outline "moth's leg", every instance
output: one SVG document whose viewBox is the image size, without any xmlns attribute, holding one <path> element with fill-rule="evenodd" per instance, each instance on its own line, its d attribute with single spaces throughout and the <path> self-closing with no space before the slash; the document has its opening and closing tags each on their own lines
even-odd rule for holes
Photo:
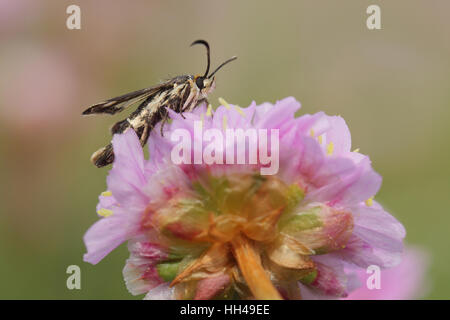
<svg viewBox="0 0 450 320">
<path fill-rule="evenodd" d="M 202 104 L 203 103 L 205 103 L 207 107 L 209 104 L 209 103 L 207 99 L 208 98 L 204 98 L 199 100 L 198 99 L 197 103 L 194 108 L 195 108 Z"/>
<path fill-rule="evenodd" d="M 168 120 L 169 118 L 167 110 L 165 108 L 161 108 L 160 111 L 160 115 L 162 123 L 161 122 L 160 132 L 162 137 L 164 137 L 163 129 L 165 124 Z"/>
<path fill-rule="evenodd" d="M 144 125 L 144 127 L 142 133 L 140 137 L 140 140 L 141 146 L 144 146 L 146 143 L 148 139 L 150 131 L 149 126 L 150 128 L 150 124 L 147 121 Z"/>
<path fill-rule="evenodd" d="M 164 137 L 163 129 L 166 122 L 167 121 L 165 117 L 164 119 L 163 117 L 160 129 L 161 136 Z"/>
<path fill-rule="evenodd" d="M 195 107 L 190 110 L 191 111 L 195 108 L 199 106 L 201 103 L 205 102 L 207 106 L 209 104 L 208 100 L 205 98 L 200 100 L 199 100 L 195 106 Z M 185 110 L 181 110 L 179 114 L 181 115 L 183 119 L 187 119 L 186 118 L 183 113 L 184 111 Z"/>
<path fill-rule="evenodd" d="M 183 119 L 186 119 L 183 113 L 184 113 L 184 111 L 181 104 L 180 105 L 177 111 L 181 116 Z"/>
</svg>

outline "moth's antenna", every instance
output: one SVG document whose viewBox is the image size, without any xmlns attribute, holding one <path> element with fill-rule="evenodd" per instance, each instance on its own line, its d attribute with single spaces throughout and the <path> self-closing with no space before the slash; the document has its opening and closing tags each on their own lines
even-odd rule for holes
<svg viewBox="0 0 450 320">
<path fill-rule="evenodd" d="M 207 50 L 207 67 L 205 73 L 203 77 L 206 78 L 209 72 L 210 66 L 210 48 L 208 42 L 204 40 L 196 40 L 190 45 L 192 46 L 197 44 L 201 44 L 205 46 Z"/>
<path fill-rule="evenodd" d="M 213 72 L 207 77 L 210 78 L 220 69 L 225 65 L 232 61 L 236 60 L 237 58 L 237 56 L 233 56 L 233 57 L 227 60 L 217 67 L 214 72 Z"/>
</svg>

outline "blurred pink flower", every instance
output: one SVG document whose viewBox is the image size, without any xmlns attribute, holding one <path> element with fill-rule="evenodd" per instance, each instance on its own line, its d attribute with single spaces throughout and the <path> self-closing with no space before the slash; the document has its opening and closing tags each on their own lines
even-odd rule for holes
<svg viewBox="0 0 450 320">
<path fill-rule="evenodd" d="M 78 89 L 78 77 L 69 59 L 63 52 L 53 48 L 49 48 L 38 45 L 19 43 L 9 47 L 0 54 L 0 68 L 2 72 L 0 76 L 0 112 L 2 120 L 7 127 L 27 133 L 33 134 L 54 128 L 60 128 L 77 116 L 79 112 L 76 100 Z"/>
<path fill-rule="evenodd" d="M 245 109 L 232 105 L 220 106 L 214 114 L 203 105 L 183 117 L 169 110 L 173 122 L 166 124 L 164 137 L 160 135 L 160 124 L 153 129 L 149 140 L 150 160 L 145 160 L 137 135 L 132 129 L 113 137 L 115 161 L 107 179 L 108 191 L 102 194 L 97 209 L 102 218 L 87 231 L 84 238 L 88 251 L 84 257 L 85 261 L 95 264 L 121 243 L 131 239 L 129 248 L 131 255 L 124 270 L 125 281 L 132 295 L 148 292 L 147 298 L 182 298 L 209 299 L 219 295 L 232 298 L 277 298 L 298 299 L 304 293 L 299 291 L 299 282 L 306 293 L 319 297 L 344 297 L 356 287 L 350 272 L 375 264 L 383 268 L 393 267 L 400 262 L 405 231 L 402 225 L 372 199 L 381 185 L 381 178 L 372 168 L 368 157 L 357 152 L 350 152 L 351 140 L 349 131 L 342 117 L 331 117 L 321 113 L 294 118 L 294 114 L 301 106 L 294 98 L 286 98 L 274 104 L 266 103 L 258 106 L 254 103 Z M 174 164 L 169 156 L 177 142 L 171 141 L 171 133 L 180 128 L 187 130 L 195 139 L 194 126 L 200 121 L 204 130 L 229 128 L 278 130 L 279 146 L 279 170 L 275 175 L 263 176 L 259 173 L 262 165 Z M 209 143 L 203 141 L 189 149 L 192 160 L 196 148 L 203 150 Z M 228 150 L 226 145 L 222 145 L 224 157 Z"/>
<path fill-rule="evenodd" d="M 30 0 L 0 0 L 0 35 L 6 36 L 3 34 L 7 32 L 13 33 L 25 28 L 32 24 L 36 19 L 39 14 L 38 2 Z"/>
<path fill-rule="evenodd" d="M 429 262 L 429 256 L 423 249 L 407 246 L 402 262 L 397 266 L 389 269 L 381 270 L 381 289 L 367 289 L 366 280 L 371 275 L 362 270 L 358 271 L 358 277 L 362 284 L 359 288 L 355 290 L 345 299 L 350 300 L 394 300 L 417 299 L 424 297 L 427 294 L 428 288 L 426 280 L 426 275 Z"/>
</svg>

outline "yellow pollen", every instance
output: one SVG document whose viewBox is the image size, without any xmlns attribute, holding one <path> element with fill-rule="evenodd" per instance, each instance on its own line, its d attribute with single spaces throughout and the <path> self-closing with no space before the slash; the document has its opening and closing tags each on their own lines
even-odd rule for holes
<svg viewBox="0 0 450 320">
<path fill-rule="evenodd" d="M 96 212 L 103 217 L 107 217 L 112 215 L 113 213 L 113 211 L 108 209 L 102 208 Z"/>
<path fill-rule="evenodd" d="M 226 130 L 227 128 L 227 118 L 224 114 L 223 119 L 223 130 Z"/>
<path fill-rule="evenodd" d="M 358 148 L 357 148 L 352 151 L 356 153 L 360 151 L 360 149 Z"/>
<path fill-rule="evenodd" d="M 315 134 L 314 130 L 312 129 L 310 129 L 310 136 L 314 138 Z"/>
<path fill-rule="evenodd" d="M 204 116 L 205 116 L 203 112 L 200 117 L 201 124 L 201 128 L 203 128 L 204 122 Z"/>
<path fill-rule="evenodd" d="M 112 192 L 108 190 L 109 191 L 105 191 L 101 193 L 101 196 L 107 197 L 112 196 Z"/>
<path fill-rule="evenodd" d="M 371 197 L 365 201 L 366 205 L 370 207 L 371 206 L 373 205 L 373 197 Z"/>
<path fill-rule="evenodd" d="M 236 106 L 235 107 L 236 111 L 243 117 L 245 118 L 245 114 L 240 107 Z"/>
<path fill-rule="evenodd" d="M 212 107 L 210 103 L 207 108 L 206 115 L 206 116 L 210 116 L 208 117 L 212 116 Z"/>
<path fill-rule="evenodd" d="M 222 97 L 218 98 L 219 103 L 221 103 L 226 109 L 230 110 L 231 108 L 229 104 L 222 98 L 220 98 Z"/>
<path fill-rule="evenodd" d="M 327 153 L 328 155 L 332 155 L 334 150 L 334 146 L 333 142 L 330 142 L 327 146 Z"/>
<path fill-rule="evenodd" d="M 318 135 L 318 140 L 319 144 L 322 144 L 322 135 L 320 135 L 319 137 Z"/>
</svg>

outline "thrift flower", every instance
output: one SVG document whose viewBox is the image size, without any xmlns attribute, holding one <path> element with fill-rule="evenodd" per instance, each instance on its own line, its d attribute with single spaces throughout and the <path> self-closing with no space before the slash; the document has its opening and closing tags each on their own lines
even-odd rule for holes
<svg viewBox="0 0 450 320">
<path fill-rule="evenodd" d="M 372 168 L 368 157 L 351 149 L 351 136 L 342 117 L 328 116 L 321 112 L 296 118 L 294 114 L 301 106 L 294 98 L 286 98 L 273 104 L 267 103 L 242 108 L 225 102 L 213 113 L 210 107 L 200 106 L 193 112 L 182 116 L 169 110 L 172 121 L 164 126 L 164 136 L 160 135 L 159 124 L 152 131 L 149 141 L 150 160 L 146 160 L 135 132 L 131 129 L 112 138 L 116 157 L 107 179 L 108 191 L 101 195 L 97 211 L 101 217 L 88 231 L 84 238 L 88 251 L 83 258 L 94 265 L 121 243 L 129 241 L 130 256 L 123 271 L 128 290 L 133 294 L 146 294 L 147 299 L 299 299 L 305 294 L 321 297 L 346 297 L 357 285 L 353 271 L 375 264 L 385 269 L 400 263 L 405 231 L 402 225 L 373 199 L 381 184 L 381 178 Z M 196 126 L 200 121 L 202 129 L 215 129 L 225 132 L 229 129 L 277 130 L 279 141 L 267 141 L 271 152 L 279 151 L 279 169 L 274 175 L 262 175 L 263 161 L 251 164 L 193 164 L 196 151 L 205 150 L 211 142 L 196 138 Z M 171 140 L 176 129 L 184 129 L 194 137 L 187 156 L 191 163 L 174 164 L 170 155 L 179 142 Z M 239 140 L 215 144 L 224 158 L 250 157 L 250 148 L 238 149 Z M 247 141 L 247 147 L 256 146 Z"/>
</svg>

